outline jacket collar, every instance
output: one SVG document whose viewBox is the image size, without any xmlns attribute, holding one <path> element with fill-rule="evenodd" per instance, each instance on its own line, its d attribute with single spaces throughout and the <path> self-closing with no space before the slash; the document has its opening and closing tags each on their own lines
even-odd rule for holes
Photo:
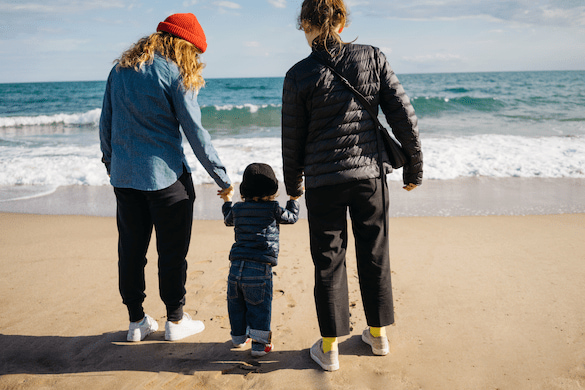
<svg viewBox="0 0 585 390">
<path fill-rule="evenodd" d="M 313 45 L 311 55 L 321 59 L 332 65 L 337 63 L 343 55 L 344 48 L 346 44 L 339 45 L 337 41 L 331 39 L 327 41 L 327 48 L 323 45 Z"/>
</svg>

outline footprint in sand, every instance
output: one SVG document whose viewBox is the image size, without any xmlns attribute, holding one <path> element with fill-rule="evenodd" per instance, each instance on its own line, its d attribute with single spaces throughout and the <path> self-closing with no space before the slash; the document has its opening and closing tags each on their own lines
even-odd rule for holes
<svg viewBox="0 0 585 390">
<path fill-rule="evenodd" d="M 203 275 L 204 273 L 205 272 L 201 270 L 197 270 L 188 273 L 188 279 L 191 280 L 195 279 Z"/>
<path fill-rule="evenodd" d="M 292 308 L 296 307 L 296 302 L 290 295 L 286 294 L 285 295 L 285 291 L 280 289 L 276 289 L 273 293 L 273 299 L 277 299 L 286 296 L 287 304 L 287 308 Z"/>
<path fill-rule="evenodd" d="M 212 260 L 208 259 L 206 260 L 204 260 L 193 263 L 195 264 L 207 264 L 212 263 Z"/>
<path fill-rule="evenodd" d="M 296 300 L 295 300 L 291 297 L 293 296 L 287 295 L 288 306 L 289 308 L 293 308 L 296 307 Z"/>
<path fill-rule="evenodd" d="M 218 324 L 220 328 L 225 329 L 230 329 L 228 317 L 227 315 L 224 315 L 222 316 L 217 315 L 209 319 L 212 321 Z"/>
</svg>

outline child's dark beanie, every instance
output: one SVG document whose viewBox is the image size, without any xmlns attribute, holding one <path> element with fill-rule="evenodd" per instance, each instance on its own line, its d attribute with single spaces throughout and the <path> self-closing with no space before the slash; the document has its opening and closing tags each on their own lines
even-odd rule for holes
<svg viewBox="0 0 585 390">
<path fill-rule="evenodd" d="M 268 164 L 260 163 L 252 163 L 246 167 L 240 187 L 240 193 L 243 198 L 249 198 L 270 196 L 276 194 L 278 190 L 278 183 L 273 170 Z"/>
</svg>

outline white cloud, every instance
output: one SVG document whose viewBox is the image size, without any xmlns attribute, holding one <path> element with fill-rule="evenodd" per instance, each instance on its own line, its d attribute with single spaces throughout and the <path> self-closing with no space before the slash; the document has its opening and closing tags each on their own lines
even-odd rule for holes
<svg viewBox="0 0 585 390">
<path fill-rule="evenodd" d="M 100 9 L 123 8 L 126 6 L 121 2 L 112 0 L 94 1 L 81 1 L 70 0 L 66 1 L 45 1 L 41 3 L 31 2 L 5 3 L 0 3 L 0 12 L 5 13 L 15 12 L 16 13 L 26 12 L 43 13 L 65 13 L 80 12 L 88 10 Z"/>
<path fill-rule="evenodd" d="M 424 21 L 429 20 L 455 20 L 476 18 L 540 26 L 545 25 L 564 26 L 585 26 L 585 6 L 582 0 L 549 0 L 545 1 L 523 0 L 414 0 L 407 2 L 389 2 L 385 0 L 370 0 L 366 6 L 365 2 L 357 0 L 347 3 L 357 7 L 361 7 L 361 11 L 370 16 L 387 18 Z"/>
<path fill-rule="evenodd" d="M 72 39 L 63 39 L 61 40 L 48 40 L 40 43 L 35 41 L 34 46 L 35 44 L 40 52 L 47 52 L 51 53 L 58 52 L 73 52 L 87 45 L 88 41 L 84 40 Z"/>
<path fill-rule="evenodd" d="M 456 54 L 452 54 L 434 53 L 436 54 L 431 54 L 415 56 L 411 57 L 402 57 L 402 60 L 409 62 L 422 64 L 425 63 L 448 62 L 459 61 L 463 60 L 461 56 Z"/>
<path fill-rule="evenodd" d="M 236 9 L 240 9 L 242 7 L 237 3 L 229 1 L 217 1 L 213 3 L 213 4 L 222 8 Z"/>
<path fill-rule="evenodd" d="M 369 5 L 369 1 L 355 0 L 346 0 L 345 2 L 347 6 L 351 9 L 353 7 L 360 6 Z"/>
<path fill-rule="evenodd" d="M 392 48 L 388 47 L 380 47 L 380 50 L 387 56 L 391 54 L 392 52 Z"/>
<path fill-rule="evenodd" d="M 286 0 L 267 0 L 268 2 L 277 8 L 286 8 Z"/>
<path fill-rule="evenodd" d="M 259 47 L 261 46 L 259 42 L 255 41 L 246 41 L 248 42 L 244 42 L 244 46 L 247 47 Z"/>
<path fill-rule="evenodd" d="M 564 20 L 568 20 L 572 18 L 574 14 L 574 10 L 558 9 L 544 9 L 542 12 L 542 16 L 545 20 L 552 21 L 557 20 L 561 21 Z"/>
<path fill-rule="evenodd" d="M 108 18 L 98 17 L 97 17 L 93 19 L 93 20 L 102 25 L 124 25 L 128 22 L 127 21 L 120 19 Z"/>
</svg>

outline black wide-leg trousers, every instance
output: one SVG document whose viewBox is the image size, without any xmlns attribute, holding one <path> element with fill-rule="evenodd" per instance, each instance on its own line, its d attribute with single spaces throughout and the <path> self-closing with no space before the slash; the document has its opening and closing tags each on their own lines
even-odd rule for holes
<svg viewBox="0 0 585 390">
<path fill-rule="evenodd" d="M 123 302 L 127 306 L 131 323 L 144 318 L 143 303 L 145 296 L 145 268 L 147 261 L 146 256 L 153 228 L 155 229 L 158 258 L 159 294 L 167 309 L 167 321 L 178 321 L 182 318 L 186 292 L 185 287 L 187 272 L 186 256 L 188 251 L 191 236 L 195 195 L 191 174 L 185 171 L 178 181 L 169 187 L 158 191 L 143 191 L 126 188 L 114 188 L 117 202 L 117 222 L 119 235 L 118 248 L 119 287 Z"/>
<path fill-rule="evenodd" d="M 377 178 L 309 189 L 306 190 L 311 252 L 315 268 L 315 284 L 314 293 L 320 330 L 322 337 L 336 337 L 350 334 L 348 286 L 346 264 L 346 253 L 348 236 L 347 223 L 347 214 L 349 210 L 355 242 L 358 274 L 362 300 L 368 326 L 383 327 L 394 323 L 394 314 L 390 270 L 388 237 L 384 232 L 384 222 L 387 217 L 384 212 L 383 201 L 388 210 L 388 191 L 382 191 L 382 185 L 388 185 L 381 178 Z"/>
</svg>

